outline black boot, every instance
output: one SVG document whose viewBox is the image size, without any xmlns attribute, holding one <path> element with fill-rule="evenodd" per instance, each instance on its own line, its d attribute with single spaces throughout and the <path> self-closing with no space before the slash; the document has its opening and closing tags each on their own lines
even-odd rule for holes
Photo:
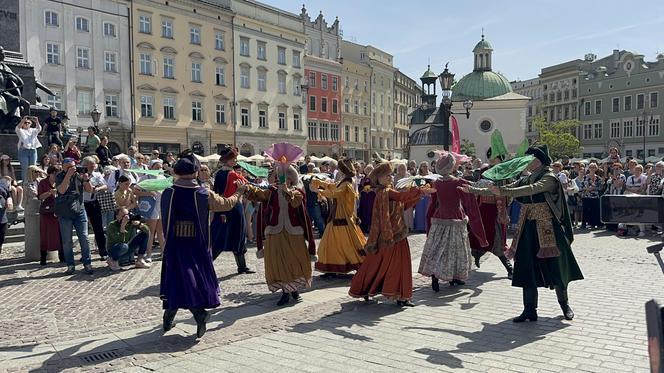
<svg viewBox="0 0 664 373">
<path fill-rule="evenodd" d="M 435 292 L 439 292 L 440 288 L 438 279 L 433 275 L 431 276 L 432 280 L 432 284 L 431 286 L 433 291 Z"/>
<path fill-rule="evenodd" d="M 174 319 L 177 313 L 177 309 L 166 309 L 165 311 L 164 309 L 163 320 L 163 326 L 164 332 L 168 332 L 170 330 L 175 326 Z"/>
<path fill-rule="evenodd" d="M 472 255 L 474 258 L 474 263 L 477 268 L 480 268 L 480 260 L 484 253 L 478 250 L 472 250 Z"/>
<path fill-rule="evenodd" d="M 253 271 L 247 267 L 246 262 L 245 254 L 240 254 L 242 255 L 234 255 L 237 266 L 237 270 L 238 274 L 252 274 L 256 272 L 254 271 Z"/>
<path fill-rule="evenodd" d="M 286 292 L 283 292 L 281 297 L 279 301 L 277 302 L 277 306 L 282 306 L 288 303 L 289 302 L 290 294 Z"/>
<path fill-rule="evenodd" d="M 40 264 L 41 266 L 45 266 L 47 263 L 47 251 L 40 251 Z"/>
<path fill-rule="evenodd" d="M 567 320 L 572 320 L 575 315 L 568 302 L 568 297 L 567 290 L 568 289 L 556 286 L 555 289 L 559 304 L 563 313 L 564 318 Z"/>
<path fill-rule="evenodd" d="M 500 256 L 499 258 L 501 262 L 504 266 L 507 271 L 507 275 L 508 279 L 512 280 L 513 278 L 513 268 L 511 262 L 504 256 Z"/>
<path fill-rule="evenodd" d="M 300 296 L 298 291 L 293 291 L 295 292 L 290 293 L 291 297 L 297 302 L 300 300 Z"/>
<path fill-rule="evenodd" d="M 523 288 L 523 298 L 524 310 L 520 315 L 513 319 L 513 322 L 518 323 L 529 321 L 537 321 L 537 311 L 536 313 L 537 305 L 538 293 L 537 288 Z"/>
<path fill-rule="evenodd" d="M 409 300 L 398 300 L 397 303 L 398 306 L 405 307 L 414 307 L 415 305 Z"/>
<path fill-rule="evenodd" d="M 59 263 L 65 263 L 65 261 L 63 249 L 59 249 L 58 251 L 58 255 Z"/>
<path fill-rule="evenodd" d="M 210 318 L 210 313 L 204 309 L 192 309 L 191 311 L 197 324 L 197 338 L 201 338 L 206 332 L 207 325 L 206 325 Z"/>
</svg>

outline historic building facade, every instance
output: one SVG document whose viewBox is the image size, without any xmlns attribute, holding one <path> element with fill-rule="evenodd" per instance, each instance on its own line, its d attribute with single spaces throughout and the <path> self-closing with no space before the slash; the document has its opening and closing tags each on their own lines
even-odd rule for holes
<svg viewBox="0 0 664 373">
<path fill-rule="evenodd" d="M 538 133 L 534 125 L 535 118 L 541 115 L 541 108 L 543 96 L 543 88 L 540 78 L 531 78 L 533 79 L 514 81 L 510 83 L 514 92 L 530 98 L 527 108 L 526 117 L 526 136 L 531 144 L 537 137 Z"/>
<path fill-rule="evenodd" d="M 411 112 L 421 103 L 421 87 L 412 79 L 397 69 L 394 74 L 394 111 L 393 115 L 394 121 L 394 132 L 393 141 L 394 147 L 393 158 L 403 158 L 406 152 L 409 138 L 410 116 Z"/>
<path fill-rule="evenodd" d="M 306 149 L 306 111 L 303 106 L 307 102 L 303 99 L 305 35 L 301 18 L 294 14 L 251 0 L 231 0 L 231 8 L 235 14 L 233 19 L 235 83 L 235 142 L 243 155 L 257 154 L 266 149 L 277 140 L 285 140 Z"/>
<path fill-rule="evenodd" d="M 94 125 L 90 113 L 96 106 L 102 113 L 99 125 L 110 138 L 112 150 L 121 152 L 129 141 L 132 119 L 131 94 L 131 75 L 128 31 L 130 20 L 128 2 L 116 0 L 65 0 L 56 2 L 45 0 L 21 0 L 20 5 L 21 48 L 28 62 L 34 66 L 36 78 L 50 88 L 56 95 L 52 96 L 39 91 L 42 103 L 66 112 L 69 118 L 68 125 L 73 128 L 84 128 Z"/>
<path fill-rule="evenodd" d="M 541 113 L 544 119 L 551 122 L 565 120 L 578 119 L 578 113 L 577 109 L 579 100 L 579 71 L 585 61 L 579 59 L 543 68 L 539 77 L 541 88 L 542 86 Z"/>
<path fill-rule="evenodd" d="M 136 0 L 132 2 L 132 39 L 134 82 L 134 108 L 136 120 L 136 138 L 140 151 L 147 152 L 153 149 L 177 152 L 189 147 L 199 155 L 214 153 L 219 145 L 233 142 L 233 129 L 234 117 L 232 108 L 234 84 L 233 77 L 232 13 L 228 1 L 218 0 L 205 2 L 186 0 L 171 0 L 167 2 L 151 0 Z"/>
<path fill-rule="evenodd" d="M 357 63 L 345 58 L 342 62 L 341 90 L 342 88 L 342 123 L 344 130 L 344 152 L 349 157 L 367 162 L 370 158 L 370 153 L 369 136 L 371 124 L 371 114 L 370 105 L 371 97 L 370 86 L 372 71 L 368 65 Z"/>
</svg>

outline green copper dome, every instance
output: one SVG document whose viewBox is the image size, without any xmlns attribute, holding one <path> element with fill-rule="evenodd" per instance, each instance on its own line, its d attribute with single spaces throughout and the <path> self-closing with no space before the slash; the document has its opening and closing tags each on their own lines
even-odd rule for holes
<svg viewBox="0 0 664 373">
<path fill-rule="evenodd" d="M 500 74 L 492 71 L 475 71 L 465 76 L 452 87 L 452 99 L 458 101 L 467 99 L 474 100 L 481 100 L 502 95 L 507 93 L 512 92 L 512 88 L 508 80 Z"/>
<path fill-rule="evenodd" d="M 490 43 L 484 39 L 484 36 L 482 36 L 482 39 L 476 45 L 473 50 L 473 52 L 476 52 L 486 50 L 493 50 L 493 49 Z"/>
<path fill-rule="evenodd" d="M 422 77 L 420 78 L 423 79 L 433 78 L 436 79 L 437 77 L 437 76 L 434 72 L 430 70 L 430 64 L 427 69 L 424 73 Z"/>
</svg>

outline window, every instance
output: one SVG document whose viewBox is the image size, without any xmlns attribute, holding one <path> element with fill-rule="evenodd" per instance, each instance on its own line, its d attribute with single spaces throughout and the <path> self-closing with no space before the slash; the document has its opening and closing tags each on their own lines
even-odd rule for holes
<svg viewBox="0 0 664 373">
<path fill-rule="evenodd" d="M 190 26 L 190 43 L 193 44 L 200 45 L 201 43 L 201 34 L 200 27 L 198 26 Z"/>
<path fill-rule="evenodd" d="M 588 116 L 591 115 L 591 103 L 588 101 L 584 103 L 584 115 Z"/>
<path fill-rule="evenodd" d="M 317 123 L 315 122 L 308 122 L 308 134 L 309 140 L 317 140 L 318 138 Z"/>
<path fill-rule="evenodd" d="M 569 107 L 565 107 L 564 110 L 564 118 L 565 120 L 569 119 Z"/>
<path fill-rule="evenodd" d="M 601 114 L 602 108 L 602 101 L 600 100 L 596 100 L 595 103 L 595 114 L 597 115 Z"/>
<path fill-rule="evenodd" d="M 359 142 L 359 127 L 355 127 L 354 130 L 354 140 L 356 143 Z"/>
<path fill-rule="evenodd" d="M 336 77 L 332 77 L 332 89 L 333 91 L 337 91 L 338 89 L 338 78 Z"/>
<path fill-rule="evenodd" d="M 620 111 L 620 99 L 616 97 L 617 98 L 612 98 L 612 112 L 614 112 L 615 113 Z"/>
<path fill-rule="evenodd" d="M 47 97 L 46 104 L 50 107 L 54 107 L 59 110 L 63 110 L 62 99 L 62 91 L 60 90 L 52 89 L 53 93 L 55 93 L 55 95 L 47 95 Z"/>
<path fill-rule="evenodd" d="M 171 97 L 165 97 L 163 100 L 163 105 L 164 119 L 173 120 L 175 119 L 175 99 Z"/>
<path fill-rule="evenodd" d="M 75 22 L 76 30 L 78 31 L 85 32 L 89 32 L 89 20 L 83 17 L 76 17 Z"/>
<path fill-rule="evenodd" d="M 309 103 L 309 111 L 314 112 L 316 111 L 316 97 L 314 96 L 310 96 Z"/>
<path fill-rule="evenodd" d="M 624 111 L 631 111 L 632 107 L 632 96 L 625 96 L 624 99 Z"/>
<path fill-rule="evenodd" d="M 46 11 L 45 14 L 45 25 L 48 26 L 58 27 L 59 25 L 58 13 L 57 13 L 53 11 Z"/>
<path fill-rule="evenodd" d="M 594 126 L 594 138 L 597 139 L 601 139 L 603 136 L 603 123 L 599 122 L 601 123 L 595 123 Z"/>
<path fill-rule="evenodd" d="M 327 97 L 321 97 L 321 112 L 326 113 L 327 111 Z"/>
<path fill-rule="evenodd" d="M 344 112 L 349 113 L 350 111 L 349 100 L 350 99 L 346 98 L 344 100 Z"/>
<path fill-rule="evenodd" d="M 320 123 L 320 130 L 319 132 L 321 141 L 328 141 L 329 139 L 329 123 Z"/>
<path fill-rule="evenodd" d="M 651 118 L 648 125 L 648 136 L 659 136 L 659 118 Z"/>
<path fill-rule="evenodd" d="M 191 67 L 191 78 L 192 82 L 201 82 L 201 64 L 198 62 L 192 62 Z"/>
<path fill-rule="evenodd" d="M 328 76 L 325 74 L 321 74 L 321 89 L 326 90 L 328 89 Z"/>
<path fill-rule="evenodd" d="M 282 47 L 278 47 L 278 63 L 282 65 L 285 65 L 286 63 L 286 48 Z"/>
<path fill-rule="evenodd" d="M 491 131 L 493 127 L 492 123 L 488 120 L 483 120 L 480 124 L 479 126 L 480 130 L 486 133 L 490 132 Z"/>
<path fill-rule="evenodd" d="M 643 119 L 637 119 L 636 122 L 635 128 L 636 128 L 635 132 L 635 136 L 638 137 L 644 137 L 644 132 L 645 128 Z"/>
<path fill-rule="evenodd" d="M 162 37 L 172 39 L 173 37 L 173 27 L 172 20 L 170 19 L 162 19 Z"/>
<path fill-rule="evenodd" d="M 140 33 L 151 34 L 151 17 L 147 15 L 140 15 L 139 18 L 139 31 Z"/>
<path fill-rule="evenodd" d="M 585 140 L 592 139 L 592 124 L 584 124 L 583 127 L 583 139 Z"/>
<path fill-rule="evenodd" d="M 354 86 L 355 89 L 358 89 L 358 85 L 359 83 L 358 79 L 355 79 Z"/>
<path fill-rule="evenodd" d="M 368 143 L 368 130 L 367 128 L 363 128 L 363 141 L 365 144 Z"/>
<path fill-rule="evenodd" d="M 552 104 L 555 100 L 555 93 L 550 93 L 549 96 L 549 102 L 552 102 Z"/>
<path fill-rule="evenodd" d="M 344 140 L 348 142 L 349 140 L 350 142 L 350 126 L 346 125 L 344 128 Z"/>
<path fill-rule="evenodd" d="M 561 101 L 562 99 L 562 95 L 560 91 L 559 90 L 556 94 L 556 99 L 557 101 Z"/>
<path fill-rule="evenodd" d="M 259 128 L 267 128 L 267 111 L 265 110 L 259 110 L 259 116 L 258 114 L 259 120 Z"/>
<path fill-rule="evenodd" d="M 620 122 L 618 121 L 616 122 L 611 122 L 610 125 L 610 138 L 614 139 L 619 138 L 620 138 Z"/>
<path fill-rule="evenodd" d="M 104 51 L 104 71 L 107 72 L 116 73 L 117 71 L 117 54 L 114 52 L 110 52 L 106 51 L 105 53 Z"/>
<path fill-rule="evenodd" d="M 216 123 L 220 124 L 224 124 L 226 123 L 225 114 L 225 104 L 217 103 L 215 109 L 215 115 Z"/>
<path fill-rule="evenodd" d="M 339 141 L 339 124 L 333 123 L 331 124 L 330 125 L 330 140 L 333 141 Z"/>
<path fill-rule="evenodd" d="M 116 94 L 106 94 L 105 97 L 105 113 L 106 117 L 111 117 L 115 118 L 119 117 L 119 112 L 118 108 L 119 96 Z"/>
<path fill-rule="evenodd" d="M 382 149 L 384 148 L 384 140 L 381 136 L 379 139 L 379 148 Z"/>
<path fill-rule="evenodd" d="M 316 72 L 312 71 L 308 73 L 310 74 L 309 75 L 308 84 L 310 88 L 316 88 Z"/>
<path fill-rule="evenodd" d="M 261 91 L 266 91 L 267 79 L 267 75 L 266 70 L 258 70 L 258 90 Z"/>
<path fill-rule="evenodd" d="M 633 137 L 633 121 L 631 120 L 624 120 L 623 123 L 623 137 Z"/>
<path fill-rule="evenodd" d="M 174 79 L 174 58 L 170 56 L 168 56 L 163 58 L 163 72 L 164 78 Z"/>
<path fill-rule="evenodd" d="M 347 88 L 349 88 L 349 77 L 345 77 L 344 87 Z"/>
<path fill-rule="evenodd" d="M 366 81 L 364 81 L 364 91 L 367 92 L 368 90 L 368 82 Z"/>
<path fill-rule="evenodd" d="M 248 57 L 250 56 L 249 39 L 247 38 L 241 37 L 240 40 L 240 55 L 243 56 Z"/>
<path fill-rule="evenodd" d="M 570 94 L 569 90 L 565 90 L 564 93 L 564 99 L 565 101 L 569 100 Z"/>
<path fill-rule="evenodd" d="M 286 128 L 286 113 L 282 112 L 279 112 L 278 115 L 278 121 L 279 129 L 285 130 Z"/>
<path fill-rule="evenodd" d="M 293 95 L 296 96 L 300 96 L 301 94 L 301 78 L 297 77 L 293 79 Z"/>
<path fill-rule="evenodd" d="M 654 92 L 650 93 L 650 108 L 657 108 L 658 106 L 658 92 Z"/>
<path fill-rule="evenodd" d="M 332 113 L 337 114 L 338 112 L 338 101 L 337 99 L 333 99 L 332 102 Z"/>
<path fill-rule="evenodd" d="M 366 117 L 368 114 L 368 104 L 365 100 L 365 102 L 363 102 L 363 113 Z"/>
<path fill-rule="evenodd" d="M 77 48 L 77 68 L 86 69 L 90 69 L 89 53 L 90 52 L 88 48 L 78 47 Z"/>
<path fill-rule="evenodd" d="M 103 22 L 103 32 L 104 36 L 109 37 L 113 37 L 113 38 L 117 36 L 116 32 L 116 28 L 115 24 L 107 22 Z"/>
<path fill-rule="evenodd" d="M 215 81 L 216 85 L 223 86 L 225 85 L 225 66 L 221 64 L 217 64 L 217 65 L 215 69 Z"/>
<path fill-rule="evenodd" d="M 284 74 L 279 74 L 278 77 L 278 90 L 280 94 L 285 94 L 287 93 L 286 86 L 286 75 Z"/>
<path fill-rule="evenodd" d="M 637 97 L 637 110 L 641 110 L 644 109 L 645 105 L 645 98 L 644 94 L 638 94 Z"/>
<path fill-rule="evenodd" d="M 249 109 L 245 107 L 241 108 L 241 126 L 244 127 L 250 127 L 249 116 Z"/>
<path fill-rule="evenodd" d="M 354 114 L 358 115 L 359 113 L 359 100 L 355 100 L 354 103 Z"/>
<path fill-rule="evenodd" d="M 152 62 L 151 55 L 146 53 L 140 53 L 139 58 L 139 60 L 140 74 L 145 75 L 152 75 Z"/>
<path fill-rule="evenodd" d="M 224 35 L 224 33 L 220 31 L 215 31 L 215 49 L 218 50 L 225 50 Z"/>
<path fill-rule="evenodd" d="M 300 52 L 298 51 L 293 51 L 292 54 L 293 67 L 300 68 L 301 66 L 300 56 Z"/>
<path fill-rule="evenodd" d="M 141 110 L 141 117 L 153 117 L 153 97 L 151 96 L 141 96 L 140 98 Z"/>
<path fill-rule="evenodd" d="M 577 89 L 575 88 L 573 89 L 572 90 L 572 99 L 576 99 L 577 97 Z"/>
<path fill-rule="evenodd" d="M 241 88 L 246 88 L 246 89 L 250 88 L 250 69 L 247 67 L 241 67 L 240 78 Z"/>
<path fill-rule="evenodd" d="M 202 115 L 203 117 L 202 108 L 202 103 L 199 101 L 192 101 L 191 105 L 192 111 L 192 121 L 202 121 Z"/>
<path fill-rule="evenodd" d="M 301 124 L 300 115 L 299 113 L 295 113 L 294 115 L 293 113 L 293 126 L 294 130 L 301 130 Z"/>
<path fill-rule="evenodd" d="M 77 111 L 79 116 L 83 115 L 84 116 L 89 116 L 91 109 L 91 91 L 77 91 Z"/>
<path fill-rule="evenodd" d="M 257 59 L 262 60 L 266 60 L 266 42 L 261 41 L 257 41 Z"/>
</svg>

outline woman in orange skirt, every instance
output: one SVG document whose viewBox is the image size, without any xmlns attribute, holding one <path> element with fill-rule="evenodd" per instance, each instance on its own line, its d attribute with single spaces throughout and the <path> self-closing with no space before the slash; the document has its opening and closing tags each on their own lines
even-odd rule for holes
<svg viewBox="0 0 664 373">
<path fill-rule="evenodd" d="M 416 188 L 398 192 L 390 188 L 392 169 L 390 163 L 382 163 L 373 170 L 369 177 L 376 186 L 376 196 L 372 213 L 372 222 L 367 243 L 365 249 L 367 256 L 361 267 L 353 278 L 349 292 L 352 297 L 363 298 L 368 301 L 370 296 L 381 294 L 388 298 L 397 300 L 397 306 L 415 306 L 411 301 L 412 295 L 412 274 L 410 250 L 407 238 L 408 230 L 403 219 L 404 208 L 412 207 L 419 201 L 422 196 L 432 194 L 436 190 L 428 187 Z"/>
</svg>

